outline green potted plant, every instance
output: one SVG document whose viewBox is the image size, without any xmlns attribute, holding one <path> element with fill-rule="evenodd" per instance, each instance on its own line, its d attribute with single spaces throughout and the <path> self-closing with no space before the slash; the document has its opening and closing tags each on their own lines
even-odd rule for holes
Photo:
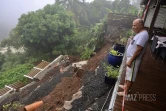
<svg viewBox="0 0 166 111">
<path fill-rule="evenodd" d="M 119 72 L 119 68 L 116 68 L 110 65 L 108 65 L 104 63 L 104 70 L 106 71 L 105 76 L 105 83 L 108 84 L 112 85 L 115 84 L 116 81 L 118 77 Z"/>
<path fill-rule="evenodd" d="M 113 49 L 111 49 L 110 52 L 112 55 L 117 56 L 123 56 L 123 54 L 118 51 L 117 51 Z"/>
<path fill-rule="evenodd" d="M 115 50 L 121 53 L 124 53 L 125 51 L 125 45 L 127 42 L 127 37 L 121 37 L 120 35 L 120 39 L 117 39 L 116 43 L 113 48 Z"/>
<path fill-rule="evenodd" d="M 115 67 L 119 67 L 121 63 L 123 58 L 123 54 L 113 49 L 111 49 L 108 55 L 108 63 Z"/>
</svg>

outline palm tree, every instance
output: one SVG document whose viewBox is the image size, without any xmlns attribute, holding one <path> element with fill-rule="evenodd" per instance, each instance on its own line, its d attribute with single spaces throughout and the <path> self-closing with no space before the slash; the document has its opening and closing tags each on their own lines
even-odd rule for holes
<svg viewBox="0 0 166 111">
<path fill-rule="evenodd" d="M 70 11 L 74 13 L 74 18 L 78 26 L 80 23 L 80 18 L 82 17 L 86 19 L 87 21 L 87 13 L 85 9 L 84 8 L 83 3 L 86 1 L 84 0 L 83 1 L 82 3 L 80 0 L 56 0 L 56 3 L 64 7 L 65 9 Z"/>
</svg>

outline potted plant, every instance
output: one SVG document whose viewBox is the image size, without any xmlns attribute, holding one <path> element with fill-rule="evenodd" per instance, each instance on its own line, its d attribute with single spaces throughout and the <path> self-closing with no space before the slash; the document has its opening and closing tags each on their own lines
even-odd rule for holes
<svg viewBox="0 0 166 111">
<path fill-rule="evenodd" d="M 121 63 L 123 58 L 123 54 L 113 49 L 111 49 L 108 55 L 108 63 L 115 67 L 119 67 Z"/>
<path fill-rule="evenodd" d="M 121 44 L 118 44 L 118 43 L 114 45 L 114 50 L 119 51 L 117 52 L 124 53 L 125 51 L 125 46 Z"/>
<path fill-rule="evenodd" d="M 127 40 L 128 39 L 124 37 L 122 38 L 116 42 L 116 43 L 113 48 L 115 48 L 113 49 L 119 52 L 122 53 L 126 52 L 125 51 L 125 45 L 123 44 L 126 44 Z"/>
<path fill-rule="evenodd" d="M 110 65 L 108 65 L 104 64 L 104 68 L 106 72 L 105 75 L 105 79 L 104 79 L 106 84 L 112 85 L 115 84 L 116 81 L 118 76 L 119 68 L 116 68 Z"/>
</svg>

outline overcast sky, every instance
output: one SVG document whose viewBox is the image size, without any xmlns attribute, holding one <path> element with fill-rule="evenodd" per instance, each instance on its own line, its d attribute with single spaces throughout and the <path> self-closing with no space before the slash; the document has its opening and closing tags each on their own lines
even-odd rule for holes
<svg viewBox="0 0 166 111">
<path fill-rule="evenodd" d="M 52 4 L 56 1 L 54 0 L 0 0 L 0 41 L 1 39 L 1 38 L 8 37 L 8 35 L 10 31 L 10 30 L 14 28 L 18 22 L 18 18 L 22 15 L 20 14 L 26 13 L 30 11 L 35 11 L 39 9 L 44 7 L 44 6 L 48 4 Z M 94 0 L 92 0 L 86 0 L 86 2 L 90 2 Z"/>
</svg>

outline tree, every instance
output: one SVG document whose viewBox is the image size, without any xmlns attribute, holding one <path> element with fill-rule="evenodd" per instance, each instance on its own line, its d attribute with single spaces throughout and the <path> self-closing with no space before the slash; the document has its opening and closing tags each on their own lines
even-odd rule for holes
<svg viewBox="0 0 166 111">
<path fill-rule="evenodd" d="M 30 54 L 33 54 L 40 55 L 44 53 L 47 54 L 52 55 L 52 52 L 58 54 L 66 54 L 69 50 L 69 48 L 73 48 L 74 44 L 73 41 L 74 39 L 78 40 L 81 38 L 75 38 L 79 36 L 73 35 L 73 34 L 78 32 L 76 30 L 81 31 L 75 28 L 76 25 L 77 27 L 78 28 L 86 28 L 86 29 L 98 22 L 106 16 L 108 12 L 119 13 L 123 13 L 127 14 L 130 13 L 134 14 L 136 8 L 131 5 L 129 1 L 130 0 L 117 0 L 113 1 L 101 0 L 94 0 L 92 3 L 84 2 L 81 0 L 56 0 L 54 5 L 48 5 L 44 7 L 44 9 L 36 11 L 37 12 L 30 12 L 27 14 L 23 14 L 19 20 L 19 22 L 17 26 L 12 30 L 10 34 L 10 38 L 3 41 L 2 44 L 4 47 L 8 42 L 8 44 L 13 46 L 16 48 L 24 47 L 26 52 Z M 74 51 L 69 51 L 72 52 Z"/>
<path fill-rule="evenodd" d="M 4 55 L 0 53 L 0 69 L 1 71 L 2 66 L 4 62 Z"/>
<path fill-rule="evenodd" d="M 141 0 L 130 0 L 132 5 L 133 5 L 138 8 L 140 8 L 140 4 Z"/>
<path fill-rule="evenodd" d="M 115 13 L 128 14 L 137 14 L 135 13 L 137 9 L 138 8 L 134 7 L 131 3 L 130 5 L 130 0 L 116 0 L 112 2 L 112 6 L 110 7 L 113 12 Z M 134 3 L 133 1 L 132 3 Z"/>
<path fill-rule="evenodd" d="M 121 8 L 120 13 L 126 13 L 126 15 L 129 11 L 130 7 L 130 0 L 121 0 L 120 2 L 120 6 Z"/>
<path fill-rule="evenodd" d="M 84 6 L 85 4 L 84 0 L 82 3 L 80 0 L 56 0 L 56 4 L 63 6 L 65 9 L 71 11 L 73 14 L 74 12 L 74 18 L 77 24 L 78 27 L 80 24 L 83 25 L 89 25 L 89 22 L 87 16 L 88 16 Z"/>
<path fill-rule="evenodd" d="M 14 30 L 14 34 L 13 32 L 12 37 L 17 39 L 19 41 L 20 47 L 25 47 L 25 51 L 28 52 L 30 53 L 28 54 L 34 54 L 39 55 L 44 53 L 49 55 L 52 56 L 52 52 L 55 48 L 64 43 L 65 39 L 66 36 L 70 37 L 73 33 L 74 35 L 75 26 L 75 22 L 73 21 L 73 17 L 72 13 L 69 12 L 64 10 L 61 6 L 53 5 L 46 5 L 43 10 L 39 10 L 35 12 L 30 12 L 27 14 L 23 14 L 19 20 L 19 21 L 15 29 Z"/>
</svg>

